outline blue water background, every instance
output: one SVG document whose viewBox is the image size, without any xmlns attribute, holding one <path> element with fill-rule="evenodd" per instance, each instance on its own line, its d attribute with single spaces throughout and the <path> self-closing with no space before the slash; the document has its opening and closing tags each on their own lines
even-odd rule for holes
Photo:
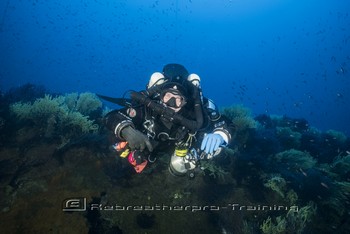
<svg viewBox="0 0 350 234">
<path fill-rule="evenodd" d="M 128 89 L 143 90 L 150 76 L 154 71 L 161 71 L 164 64 L 171 63 L 182 63 L 191 72 L 201 75 L 203 92 L 221 107 L 237 104 L 242 104 L 251 109 L 254 115 L 263 114 L 285 115 L 296 118 L 306 118 L 311 125 L 323 130 L 334 129 L 350 134 L 350 30 L 350 1 L 346 0 L 164 0 L 93 0 L 89 1 L 77 0 L 2 0 L 0 4 L 0 90 L 5 91 L 29 82 L 44 86 L 53 92 L 92 92 L 119 97 Z"/>
</svg>

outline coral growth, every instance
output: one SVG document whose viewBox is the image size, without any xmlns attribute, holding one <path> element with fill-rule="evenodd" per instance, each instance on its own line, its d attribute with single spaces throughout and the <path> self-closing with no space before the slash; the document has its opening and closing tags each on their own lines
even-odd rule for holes
<svg viewBox="0 0 350 234">
<path fill-rule="evenodd" d="M 275 192 L 282 198 L 291 205 L 295 205 L 298 199 L 298 196 L 295 191 L 291 189 L 289 191 L 288 188 L 287 183 L 285 179 L 280 175 L 276 174 L 271 174 L 268 179 L 264 184 L 265 187 L 270 189 Z"/>
<path fill-rule="evenodd" d="M 88 116 L 93 112 L 102 108 L 102 103 L 95 94 L 87 92 L 79 94 L 75 93 L 67 94 L 64 96 L 66 105 L 69 109 L 69 110 L 78 112 L 84 115 Z"/>
<path fill-rule="evenodd" d="M 325 205 L 330 208 L 329 209 L 329 213 L 331 210 L 339 217 L 340 217 L 344 215 L 347 216 L 348 214 L 347 212 L 350 207 L 349 203 L 350 201 L 350 182 L 342 181 L 337 181 L 333 184 L 335 184 L 333 192 L 334 193 L 332 197 L 331 197 L 327 200 L 323 201 L 323 205 Z"/>
<path fill-rule="evenodd" d="M 277 135 L 282 145 L 285 149 L 292 149 L 292 148 L 296 149 L 300 147 L 300 141 L 302 134 L 298 132 L 292 130 L 291 128 L 287 127 L 276 127 L 276 129 Z"/>
<path fill-rule="evenodd" d="M 341 132 L 333 130 L 329 130 L 325 133 L 328 134 L 331 138 L 333 140 L 337 140 L 340 144 L 344 144 L 346 142 L 347 138 L 345 134 Z"/>
<path fill-rule="evenodd" d="M 80 103 L 79 105 L 80 109 L 84 111 L 84 113 L 88 113 L 88 109 L 94 110 L 103 104 L 97 105 L 97 100 L 92 94 L 90 95 L 85 94 L 83 99 L 78 98 L 78 95 L 70 95 L 53 97 L 49 95 L 45 95 L 45 97 L 35 100 L 34 103 L 24 103 L 18 102 L 11 105 L 10 108 L 11 112 L 13 113 L 22 120 L 29 120 L 45 134 L 46 138 L 55 135 L 60 135 L 61 138 L 73 137 L 90 132 L 95 132 L 98 130 L 98 126 L 93 121 L 88 119 L 88 117 L 77 110 L 76 105 L 72 106 L 73 101 L 72 96 L 76 97 L 75 103 Z"/>
<path fill-rule="evenodd" d="M 296 212 L 293 210 L 289 210 L 286 217 L 280 216 L 275 217 L 275 223 L 270 216 L 264 221 L 260 227 L 262 233 L 270 234 L 289 233 L 302 233 L 307 225 L 311 221 L 313 217 L 316 213 L 316 206 L 314 203 L 310 202 L 308 205 L 301 208 Z"/>
<path fill-rule="evenodd" d="M 29 103 L 23 103 L 19 102 L 15 103 L 10 106 L 10 110 L 14 113 L 21 119 L 28 119 L 32 121 L 37 125 L 46 125 L 46 123 L 50 117 L 61 116 L 65 114 L 66 110 L 63 105 L 63 99 L 59 97 L 57 98 L 53 98 L 49 95 L 45 95 L 45 97 L 37 99 L 33 104 Z"/>
<path fill-rule="evenodd" d="M 323 206 L 328 208 L 327 212 L 333 216 L 338 220 L 340 219 L 339 217 L 347 216 L 346 212 L 350 207 L 350 184 L 349 180 L 350 172 L 350 154 L 343 156 L 339 155 L 335 158 L 333 163 L 328 166 L 330 167 L 324 168 L 325 172 L 333 179 L 332 187 L 328 184 L 325 183 L 321 184 L 326 187 L 333 194 L 329 198 L 322 201 Z"/>
<path fill-rule="evenodd" d="M 287 233 L 303 233 L 304 230 L 307 224 L 310 223 L 313 217 L 316 213 L 317 207 L 315 203 L 309 201 L 308 205 L 305 206 L 299 209 L 298 212 L 289 211 L 286 218 L 287 224 Z"/>
<path fill-rule="evenodd" d="M 255 121 L 251 116 L 251 111 L 247 108 L 241 105 L 234 105 L 236 106 L 226 107 L 221 110 L 222 114 L 226 116 L 232 121 L 236 131 L 236 142 L 237 142 L 239 146 L 244 146 L 245 144 L 248 140 L 250 134 L 250 130 L 253 129 L 257 128 L 258 122 Z"/>
<path fill-rule="evenodd" d="M 350 154 L 347 154 L 347 155 L 343 157 L 340 155 L 339 155 L 335 158 L 333 162 L 330 166 L 329 171 L 333 174 L 336 179 L 345 180 L 349 178 L 350 176 Z"/>
<path fill-rule="evenodd" d="M 299 132 L 301 133 L 309 130 L 309 126 L 308 122 L 304 119 L 294 119 L 284 116 L 279 116 L 273 115 L 275 116 L 271 116 L 271 120 L 273 124 L 273 126 L 278 127 L 287 127 L 291 129 L 295 132 Z"/>
<path fill-rule="evenodd" d="M 262 232 L 262 233 L 271 234 L 286 233 L 286 220 L 280 216 L 279 216 L 277 217 L 276 218 L 276 222 L 274 223 L 270 217 L 267 218 L 260 227 Z"/>
<path fill-rule="evenodd" d="M 230 119 L 232 120 L 236 127 L 237 131 L 242 131 L 248 128 L 255 128 L 257 127 L 257 123 L 251 116 L 251 111 L 247 108 L 241 105 L 234 105 L 236 106 L 226 107 L 222 109 L 222 113 Z"/>
<path fill-rule="evenodd" d="M 213 178 L 214 179 L 216 179 L 221 182 L 225 182 L 225 177 L 226 177 L 230 174 L 222 168 L 211 161 L 202 161 L 201 163 L 201 167 L 205 174 Z"/>
<path fill-rule="evenodd" d="M 282 152 L 278 153 L 274 156 L 271 157 L 271 160 L 283 167 L 287 168 L 291 171 L 296 171 L 305 170 L 314 167 L 316 163 L 316 160 L 307 152 L 303 152 L 298 150 L 292 149 L 288 150 L 286 150 Z"/>
<path fill-rule="evenodd" d="M 286 182 L 282 177 L 278 175 L 275 175 L 270 178 L 269 178 L 267 182 L 264 183 L 264 186 L 268 188 L 269 188 L 274 191 L 278 194 L 283 198 L 285 197 Z"/>
</svg>

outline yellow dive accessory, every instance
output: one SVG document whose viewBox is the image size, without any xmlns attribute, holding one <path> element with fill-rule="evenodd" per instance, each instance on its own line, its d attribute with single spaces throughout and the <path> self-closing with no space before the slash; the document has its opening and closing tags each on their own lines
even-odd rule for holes
<svg viewBox="0 0 350 234">
<path fill-rule="evenodd" d="M 181 142 L 176 146 L 175 151 L 175 155 L 179 157 L 185 157 L 187 155 L 188 151 L 192 144 L 192 142 L 194 138 L 195 134 L 189 134 L 189 135 L 185 143 Z"/>
<path fill-rule="evenodd" d="M 182 148 L 178 147 L 180 148 L 175 148 L 175 155 L 179 157 L 184 157 L 186 156 L 188 152 L 188 148 L 184 148 L 180 147 Z"/>
<path fill-rule="evenodd" d="M 130 151 L 128 148 L 124 150 L 119 156 L 123 158 L 127 157 L 129 155 Z"/>
</svg>

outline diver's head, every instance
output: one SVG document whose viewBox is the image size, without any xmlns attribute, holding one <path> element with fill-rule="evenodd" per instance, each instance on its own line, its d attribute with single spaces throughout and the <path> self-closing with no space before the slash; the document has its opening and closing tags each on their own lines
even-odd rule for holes
<svg viewBox="0 0 350 234">
<path fill-rule="evenodd" d="M 147 89 L 153 88 L 153 87 L 162 85 L 162 84 L 171 82 L 180 84 L 185 87 L 189 85 L 193 85 L 197 87 L 200 87 L 200 77 L 196 74 L 193 73 L 191 74 L 187 71 L 185 67 L 179 64 L 168 64 L 163 67 L 163 69 L 162 73 L 160 72 L 154 72 L 151 76 L 149 82 L 147 86 Z"/>
<path fill-rule="evenodd" d="M 168 64 L 163 67 L 163 71 L 162 73 L 164 76 L 166 80 L 162 88 L 163 90 L 170 87 L 176 86 L 183 96 L 189 98 L 192 90 L 192 83 L 188 80 L 189 74 L 185 67 L 179 64 Z"/>
<path fill-rule="evenodd" d="M 189 73 L 185 67 L 179 64 L 168 64 L 163 67 L 163 73 L 165 78 L 172 82 L 182 83 L 187 80 L 187 78 L 189 75 Z"/>
<path fill-rule="evenodd" d="M 161 101 L 167 106 L 172 109 L 176 112 L 180 111 L 183 106 L 187 103 L 186 100 L 186 90 L 181 87 L 181 86 L 174 83 L 170 83 L 163 86 L 163 89 L 160 95 Z"/>
<path fill-rule="evenodd" d="M 180 84 L 186 87 L 186 86 L 193 85 L 197 87 L 200 87 L 200 77 L 196 74 L 195 73 L 189 74 L 185 67 L 179 64 L 168 64 L 164 66 L 163 71 L 164 78 L 169 82 L 179 83 Z"/>
<path fill-rule="evenodd" d="M 147 86 L 147 90 L 150 96 L 154 98 L 159 98 L 163 99 L 165 96 L 166 101 L 161 100 L 176 111 L 179 111 L 186 103 L 186 99 L 190 102 L 195 87 L 200 88 L 200 77 L 196 74 L 190 74 L 185 67 L 179 64 L 168 64 L 164 66 L 162 73 L 158 72 L 153 73 Z M 163 95 L 167 92 L 165 91 L 170 91 L 167 96 Z M 177 96 L 171 96 L 174 95 L 179 95 Z"/>
</svg>

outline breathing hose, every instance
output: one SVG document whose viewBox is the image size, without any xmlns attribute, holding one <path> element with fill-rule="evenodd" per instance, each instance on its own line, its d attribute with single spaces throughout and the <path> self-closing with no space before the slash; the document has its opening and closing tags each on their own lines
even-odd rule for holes
<svg viewBox="0 0 350 234">
<path fill-rule="evenodd" d="M 198 89 L 196 88 L 195 87 L 196 91 L 194 92 L 195 104 L 194 108 L 195 112 L 196 120 L 192 120 L 188 119 L 177 113 L 173 110 L 149 98 L 147 94 L 140 92 L 131 91 L 130 95 L 132 100 L 149 108 L 156 112 L 158 114 L 167 118 L 174 123 L 182 125 L 194 132 L 198 130 L 202 127 L 203 123 L 203 116 L 201 102 Z"/>
</svg>

